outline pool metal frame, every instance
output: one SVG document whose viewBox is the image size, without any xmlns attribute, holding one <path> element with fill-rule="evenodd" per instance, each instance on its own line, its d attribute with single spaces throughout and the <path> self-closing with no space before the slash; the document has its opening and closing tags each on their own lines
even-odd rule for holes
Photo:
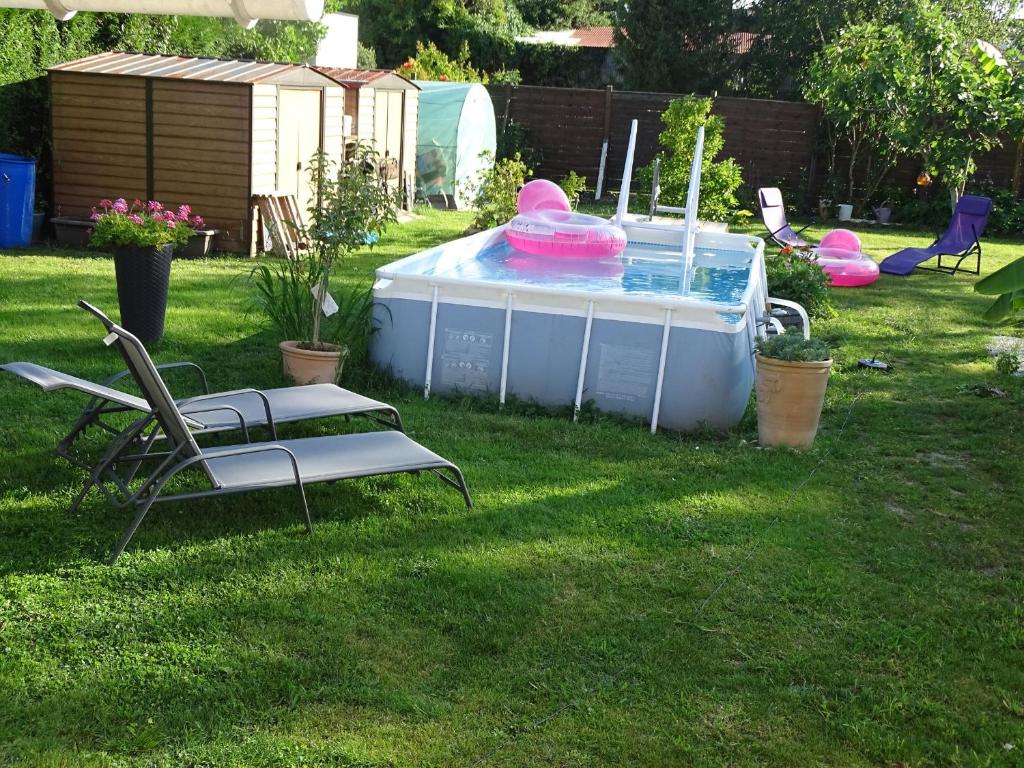
<svg viewBox="0 0 1024 768">
<path fill-rule="evenodd" d="M 752 247 L 750 275 L 741 300 L 728 306 L 690 297 L 641 294 L 604 294 L 540 285 L 511 284 L 495 281 L 410 272 L 433 261 L 434 271 L 442 270 L 447 259 L 461 260 L 468 253 L 476 253 L 504 239 L 505 225 L 432 248 L 377 269 L 375 291 L 388 290 L 389 295 L 430 301 L 423 387 L 424 399 L 431 397 L 439 304 L 446 303 L 504 309 L 503 340 L 498 394 L 499 404 L 505 405 L 513 313 L 519 310 L 581 317 L 578 307 L 585 306 L 585 320 L 572 416 L 577 421 L 581 407 L 594 318 L 598 316 L 663 326 L 650 422 L 651 433 L 657 432 L 671 329 L 679 326 L 734 333 L 738 324 L 744 323 L 754 366 L 753 346 L 757 338 L 764 338 L 766 326 L 782 327 L 767 314 L 767 304 L 795 307 L 803 319 L 805 337 L 810 333 L 805 311 L 794 303 L 768 297 L 763 255 L 764 240 L 739 234 L 696 233 L 697 248 L 723 248 L 735 251 L 742 247 Z M 684 227 L 623 222 L 629 241 L 676 247 Z M 734 324 L 721 319 L 721 314 L 741 316 L 742 320 Z M 661 310 L 658 318 L 651 310 Z"/>
</svg>

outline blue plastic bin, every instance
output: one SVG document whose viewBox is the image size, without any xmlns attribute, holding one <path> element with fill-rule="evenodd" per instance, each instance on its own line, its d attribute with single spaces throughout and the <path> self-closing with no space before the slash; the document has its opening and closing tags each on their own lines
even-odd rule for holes
<svg viewBox="0 0 1024 768">
<path fill-rule="evenodd" d="M 0 153 L 0 248 L 25 247 L 31 244 L 35 187 L 36 160 L 30 158 Z"/>
</svg>

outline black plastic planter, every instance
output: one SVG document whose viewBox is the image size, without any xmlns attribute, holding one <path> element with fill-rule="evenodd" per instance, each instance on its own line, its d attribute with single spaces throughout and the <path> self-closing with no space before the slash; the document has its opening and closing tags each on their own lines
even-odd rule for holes
<svg viewBox="0 0 1024 768">
<path fill-rule="evenodd" d="M 157 342 L 163 335 L 165 314 L 173 249 L 172 244 L 160 247 L 145 247 L 131 246 L 114 249 L 114 259 L 121 325 L 145 343 Z"/>
</svg>

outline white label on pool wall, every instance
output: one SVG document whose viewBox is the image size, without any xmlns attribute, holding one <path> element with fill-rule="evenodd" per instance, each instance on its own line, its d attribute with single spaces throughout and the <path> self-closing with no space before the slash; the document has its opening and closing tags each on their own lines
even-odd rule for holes
<svg viewBox="0 0 1024 768">
<path fill-rule="evenodd" d="M 611 399 L 630 400 L 647 397 L 656 372 L 657 356 L 654 350 L 621 345 L 601 344 L 597 386 L 597 394 Z"/>
<path fill-rule="evenodd" d="M 487 391 L 489 382 L 488 372 L 493 346 L 494 334 L 446 328 L 444 348 L 442 352 L 442 383 L 447 387 L 456 388 L 461 391 Z"/>
</svg>

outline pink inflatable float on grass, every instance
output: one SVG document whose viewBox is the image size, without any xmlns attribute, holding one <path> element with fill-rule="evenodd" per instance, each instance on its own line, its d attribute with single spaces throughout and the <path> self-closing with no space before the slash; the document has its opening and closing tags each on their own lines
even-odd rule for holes
<svg viewBox="0 0 1024 768">
<path fill-rule="evenodd" d="M 547 180 L 535 180 L 524 185 L 517 199 L 518 215 L 513 218 L 506 229 L 506 239 L 517 250 L 534 255 L 561 258 L 605 258 L 618 255 L 626 246 L 626 233 L 619 227 L 602 218 L 572 212 L 568 199 L 559 186 Z"/>
<path fill-rule="evenodd" d="M 879 266 L 875 261 L 861 251 L 861 242 L 854 232 L 844 229 L 837 229 L 826 234 L 815 250 L 817 262 L 829 276 L 831 285 L 839 287 L 855 287 L 867 285 L 877 281 L 879 274 Z"/>
</svg>

